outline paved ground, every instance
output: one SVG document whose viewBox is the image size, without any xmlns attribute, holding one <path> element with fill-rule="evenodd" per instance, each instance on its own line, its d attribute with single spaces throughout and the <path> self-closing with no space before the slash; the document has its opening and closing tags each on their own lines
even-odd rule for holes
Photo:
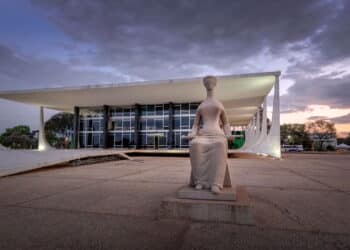
<svg viewBox="0 0 350 250">
<path fill-rule="evenodd" d="M 1 149 L 0 147 L 0 177 L 11 175 L 45 167 L 88 157 L 100 157 L 110 155 L 119 155 L 122 157 L 128 157 L 122 152 L 127 152 L 113 149 L 101 149 L 65 150 L 58 150 L 54 149 L 46 151 L 30 150 L 15 150 Z"/>
<path fill-rule="evenodd" d="M 324 155 L 288 154 L 283 160 L 261 159 L 229 159 L 233 183 L 246 186 L 251 197 L 257 224 L 253 226 L 246 226 L 157 219 L 158 208 L 163 197 L 173 194 L 178 188 L 187 183 L 190 167 L 188 158 L 150 157 L 137 157 L 132 161 L 122 161 L 75 167 L 53 169 L 0 179 L 0 249 L 186 249 L 350 249 L 350 155 Z"/>
</svg>

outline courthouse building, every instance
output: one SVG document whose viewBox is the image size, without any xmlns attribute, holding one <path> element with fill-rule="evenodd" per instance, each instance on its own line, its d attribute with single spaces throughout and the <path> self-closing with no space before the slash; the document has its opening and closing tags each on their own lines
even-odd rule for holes
<svg viewBox="0 0 350 250">
<path fill-rule="evenodd" d="M 181 136 L 188 134 L 192 126 L 198 105 L 206 96 L 202 78 L 190 78 L 159 81 L 140 82 L 119 84 L 94 85 L 65 88 L 56 88 L 0 92 L 0 98 L 11 100 L 40 107 L 40 118 L 39 149 L 44 150 L 49 147 L 45 139 L 43 109 L 45 108 L 74 113 L 74 137 L 73 143 L 75 148 L 128 148 L 141 149 L 154 148 L 156 143 L 157 148 L 171 149 L 188 148 L 188 141 Z M 250 74 L 217 76 L 218 82 L 216 90 L 216 96 L 224 105 L 231 127 L 239 126 L 245 129 L 245 143 L 241 150 L 246 152 L 259 153 L 280 157 L 279 128 L 279 80 L 280 72 L 266 72 Z M 275 86 L 271 129 L 267 132 L 266 97 Z"/>
</svg>

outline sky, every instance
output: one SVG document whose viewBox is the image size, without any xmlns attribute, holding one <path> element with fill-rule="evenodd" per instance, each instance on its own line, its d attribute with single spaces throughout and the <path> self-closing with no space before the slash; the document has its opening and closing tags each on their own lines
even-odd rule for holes
<svg viewBox="0 0 350 250">
<path fill-rule="evenodd" d="M 325 118 L 335 123 L 339 137 L 350 133 L 350 20 L 350 1 L 346 0 L 219 0 L 101 0 L 97 1 L 81 0 L 0 0 L 0 90 L 11 90 L 69 86 L 178 78 L 185 78 L 212 75 L 251 73 L 265 71 L 281 71 L 281 123 L 302 123 Z M 36 129 L 39 123 L 39 109 L 31 106 L 0 100 L 0 132 L 6 128 L 19 124 L 27 124 Z M 47 113 L 49 117 L 53 111 Z"/>
</svg>

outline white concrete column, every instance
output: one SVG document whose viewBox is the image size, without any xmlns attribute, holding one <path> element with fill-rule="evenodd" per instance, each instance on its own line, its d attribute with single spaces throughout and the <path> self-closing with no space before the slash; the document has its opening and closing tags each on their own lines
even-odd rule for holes
<svg viewBox="0 0 350 250">
<path fill-rule="evenodd" d="M 39 151 L 43 151 L 51 149 L 51 147 L 47 141 L 46 139 L 45 132 L 45 128 L 44 113 L 44 109 L 41 105 L 40 108 L 40 121 L 39 134 L 38 149 Z"/>
<path fill-rule="evenodd" d="M 273 102 L 272 123 L 270 131 L 268 136 L 269 150 L 269 154 L 277 158 L 281 158 L 280 132 L 280 106 L 279 85 L 279 76 L 275 76 L 274 97 Z"/>
</svg>

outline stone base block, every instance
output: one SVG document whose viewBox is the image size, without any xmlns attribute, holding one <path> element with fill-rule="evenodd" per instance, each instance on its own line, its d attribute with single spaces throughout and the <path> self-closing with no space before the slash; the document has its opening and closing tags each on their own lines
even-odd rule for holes
<svg viewBox="0 0 350 250">
<path fill-rule="evenodd" d="M 204 221 L 219 222 L 239 224 L 249 225 L 253 225 L 254 221 L 247 192 L 244 187 L 237 187 L 236 192 L 236 201 L 210 200 L 204 200 L 184 199 L 176 197 L 167 197 L 162 201 L 159 213 L 159 219 L 180 219 L 198 221 Z"/>
<path fill-rule="evenodd" d="M 177 198 L 184 199 L 205 200 L 226 201 L 235 201 L 236 199 L 236 192 L 235 188 L 225 188 L 220 191 L 222 192 L 218 194 L 214 194 L 208 190 L 197 190 L 194 188 L 187 186 L 180 188 L 177 193 Z"/>
</svg>

